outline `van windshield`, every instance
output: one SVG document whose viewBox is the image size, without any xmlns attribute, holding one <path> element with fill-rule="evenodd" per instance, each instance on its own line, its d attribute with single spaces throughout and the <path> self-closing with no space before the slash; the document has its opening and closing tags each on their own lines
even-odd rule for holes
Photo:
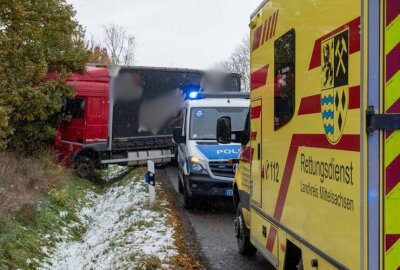
<svg viewBox="0 0 400 270">
<path fill-rule="evenodd" d="M 205 108 L 191 108 L 190 133 L 190 140 L 216 140 L 216 132 L 217 120 L 221 117 L 227 116 L 231 117 L 232 127 L 232 131 L 239 131 L 244 130 L 244 128 L 248 111 L 247 107 L 209 107 Z"/>
</svg>

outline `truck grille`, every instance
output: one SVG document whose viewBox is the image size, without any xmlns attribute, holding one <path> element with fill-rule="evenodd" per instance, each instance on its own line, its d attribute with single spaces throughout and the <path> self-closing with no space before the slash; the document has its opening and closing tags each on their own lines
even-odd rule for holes
<svg viewBox="0 0 400 270">
<path fill-rule="evenodd" d="M 214 162 L 209 162 L 209 165 L 212 172 L 215 176 L 226 177 L 233 178 L 234 176 L 234 165 L 236 164 L 229 164 L 228 162 L 222 161 L 216 161 Z"/>
</svg>

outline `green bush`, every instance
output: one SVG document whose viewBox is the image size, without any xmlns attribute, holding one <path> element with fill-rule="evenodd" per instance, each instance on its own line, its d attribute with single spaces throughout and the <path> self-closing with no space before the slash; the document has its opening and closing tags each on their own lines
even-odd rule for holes
<svg viewBox="0 0 400 270">
<path fill-rule="evenodd" d="M 88 52 L 84 44 L 84 32 L 82 28 L 74 18 L 75 10 L 63 0 L 49 0 L 45 1 L 25 0 L 14 0 L 12 1 L 0 1 L 0 148 L 10 147 L 15 149 L 32 151 L 53 138 L 55 133 L 54 127 L 63 120 L 60 114 L 64 98 L 73 96 L 73 89 L 65 84 L 66 79 L 71 71 L 83 71 L 88 58 Z M 46 78 L 49 73 L 53 73 L 52 80 Z"/>
</svg>

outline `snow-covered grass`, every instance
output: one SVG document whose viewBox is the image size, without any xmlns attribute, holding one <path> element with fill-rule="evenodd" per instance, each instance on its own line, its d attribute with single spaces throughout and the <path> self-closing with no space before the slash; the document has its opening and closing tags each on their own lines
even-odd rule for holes
<svg viewBox="0 0 400 270">
<path fill-rule="evenodd" d="M 117 178 L 118 178 L 127 172 L 129 169 L 128 167 L 116 165 L 109 165 L 107 170 L 105 170 L 101 171 L 101 179 L 106 182 L 108 182 Z"/>
<path fill-rule="evenodd" d="M 157 207 L 149 207 L 148 202 L 147 186 L 143 180 L 142 170 L 130 172 L 122 181 L 113 184 L 101 194 L 88 190 L 81 206 L 74 215 L 78 216 L 78 221 L 70 223 L 63 228 L 62 232 L 58 237 L 58 242 L 52 247 L 43 247 L 41 251 L 48 255 L 40 264 L 40 269 L 61 269 L 65 270 L 88 269 L 167 269 L 171 267 L 171 258 L 177 255 L 177 250 L 174 244 L 174 231 L 168 223 L 168 206 L 166 201 L 158 201 Z M 82 228 L 80 237 L 72 237 L 70 232 L 78 227 Z M 66 216 L 69 214 L 61 211 L 60 216 Z M 113 168 L 114 172 L 122 169 L 117 169 Z"/>
</svg>

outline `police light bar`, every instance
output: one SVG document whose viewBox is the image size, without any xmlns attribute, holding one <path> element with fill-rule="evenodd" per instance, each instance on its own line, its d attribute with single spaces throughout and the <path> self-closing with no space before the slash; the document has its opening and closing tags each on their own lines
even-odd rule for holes
<svg viewBox="0 0 400 270">
<path fill-rule="evenodd" d="M 203 93 L 204 98 L 237 98 L 248 99 L 250 98 L 250 94 L 247 92 L 216 92 L 214 93 L 207 92 Z"/>
<path fill-rule="evenodd" d="M 186 99 L 193 100 L 195 100 L 207 98 L 222 98 L 226 99 L 227 98 L 231 98 L 235 99 L 236 98 L 249 99 L 250 97 L 249 93 L 245 92 L 212 92 L 202 91 L 200 88 L 192 86 L 185 89 Z"/>
</svg>

